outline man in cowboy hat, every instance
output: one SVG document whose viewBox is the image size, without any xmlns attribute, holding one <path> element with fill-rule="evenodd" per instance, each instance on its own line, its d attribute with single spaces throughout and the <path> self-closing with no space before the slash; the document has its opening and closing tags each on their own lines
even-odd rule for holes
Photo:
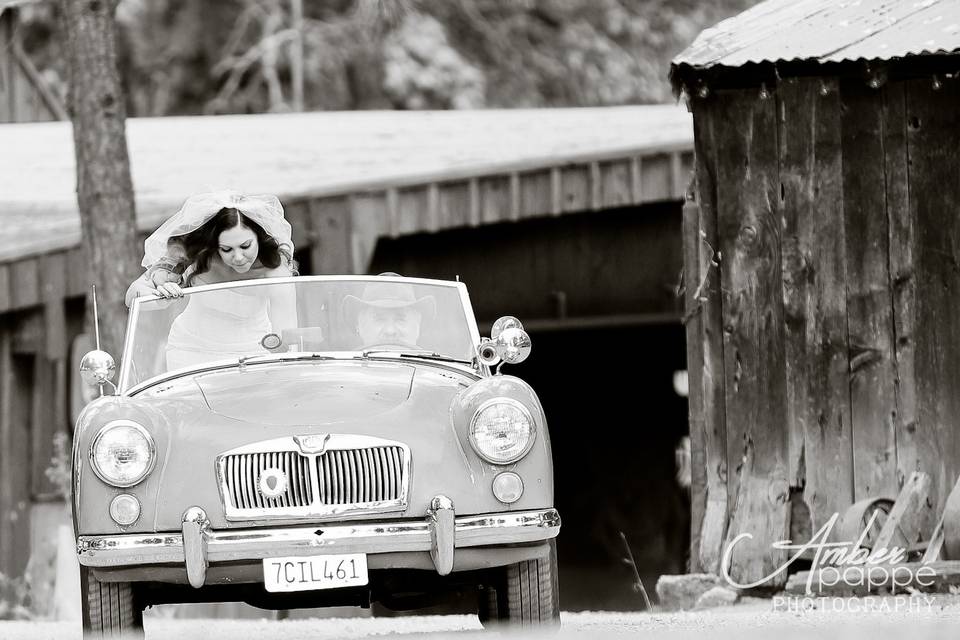
<svg viewBox="0 0 960 640">
<path fill-rule="evenodd" d="M 430 318 L 435 314 L 436 304 L 433 295 L 417 298 L 412 285 L 393 281 L 369 282 L 364 288 L 360 298 L 350 295 L 345 297 L 344 302 L 348 318 L 355 318 L 357 330 L 363 348 L 378 346 L 394 346 L 417 347 L 421 323 L 425 317 Z M 386 273 L 383 276 L 395 276 L 398 274 Z"/>
</svg>

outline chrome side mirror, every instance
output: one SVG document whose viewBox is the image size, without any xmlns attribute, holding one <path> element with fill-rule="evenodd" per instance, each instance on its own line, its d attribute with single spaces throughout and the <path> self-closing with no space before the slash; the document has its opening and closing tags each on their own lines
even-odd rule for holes
<svg viewBox="0 0 960 640">
<path fill-rule="evenodd" d="M 85 383 L 91 386 L 97 386 L 105 384 L 113 385 L 111 381 L 115 374 L 116 367 L 113 357 L 107 352 L 100 350 L 94 350 L 85 354 L 82 359 L 79 367 L 81 376 Z"/>
<path fill-rule="evenodd" d="M 494 324 L 491 330 L 491 338 L 482 340 L 478 350 L 478 358 L 480 363 L 487 366 L 493 366 L 499 363 L 517 364 L 523 361 L 529 356 L 531 349 L 531 339 L 518 319 L 512 316 L 505 316 L 498 319 Z"/>
<path fill-rule="evenodd" d="M 530 336 L 521 328 L 512 327 L 503 330 L 498 336 L 496 340 L 500 357 L 506 363 L 513 364 L 517 364 L 524 361 L 529 356 L 532 346 Z"/>
<path fill-rule="evenodd" d="M 516 317 L 510 316 L 504 316 L 496 320 L 491 329 L 491 339 L 495 341 L 501 334 L 504 331 L 512 328 L 523 329 L 521 322 Z"/>
</svg>

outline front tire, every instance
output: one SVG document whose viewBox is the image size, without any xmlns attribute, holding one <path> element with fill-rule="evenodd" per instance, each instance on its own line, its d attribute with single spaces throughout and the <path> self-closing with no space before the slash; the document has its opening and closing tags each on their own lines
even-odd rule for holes
<svg viewBox="0 0 960 640">
<path fill-rule="evenodd" d="M 143 636 L 143 624 L 142 609 L 137 602 L 131 583 L 111 583 L 98 581 L 88 568 L 81 566 L 81 597 L 83 633 L 83 638 L 127 638 Z"/>
<path fill-rule="evenodd" d="M 550 552 L 546 558 L 525 561 L 502 568 L 493 583 L 480 590 L 479 597 L 479 618 L 484 627 L 490 628 L 502 625 L 513 627 L 560 627 L 558 566 L 555 540 L 550 540 Z"/>
</svg>

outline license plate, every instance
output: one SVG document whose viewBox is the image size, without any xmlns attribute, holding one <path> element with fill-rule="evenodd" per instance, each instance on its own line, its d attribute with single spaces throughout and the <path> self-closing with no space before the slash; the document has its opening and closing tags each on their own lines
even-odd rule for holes
<svg viewBox="0 0 960 640">
<path fill-rule="evenodd" d="M 269 558 L 263 559 L 264 582 L 267 592 L 288 592 L 358 586 L 368 584 L 368 576 L 366 554 L 360 553 L 322 556 Z"/>
</svg>

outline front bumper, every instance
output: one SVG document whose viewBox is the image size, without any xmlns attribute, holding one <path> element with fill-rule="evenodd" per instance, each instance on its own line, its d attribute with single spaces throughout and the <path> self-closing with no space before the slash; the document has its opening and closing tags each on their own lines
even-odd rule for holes
<svg viewBox="0 0 960 640">
<path fill-rule="evenodd" d="M 556 537 L 560 528 L 560 518 L 556 509 L 549 509 L 456 517 L 452 502 L 443 496 L 436 496 L 423 520 L 341 524 L 286 528 L 266 528 L 218 531 L 212 530 L 202 509 L 193 506 L 185 511 L 181 533 L 79 536 L 77 549 L 80 565 L 92 568 L 112 568 L 159 565 L 185 565 L 188 582 L 197 589 L 205 584 L 208 567 L 221 563 L 256 561 L 271 557 L 358 553 L 377 554 L 404 552 L 429 552 L 433 565 L 439 574 L 445 575 L 453 571 L 456 549 L 487 546 L 542 542 Z"/>
</svg>

